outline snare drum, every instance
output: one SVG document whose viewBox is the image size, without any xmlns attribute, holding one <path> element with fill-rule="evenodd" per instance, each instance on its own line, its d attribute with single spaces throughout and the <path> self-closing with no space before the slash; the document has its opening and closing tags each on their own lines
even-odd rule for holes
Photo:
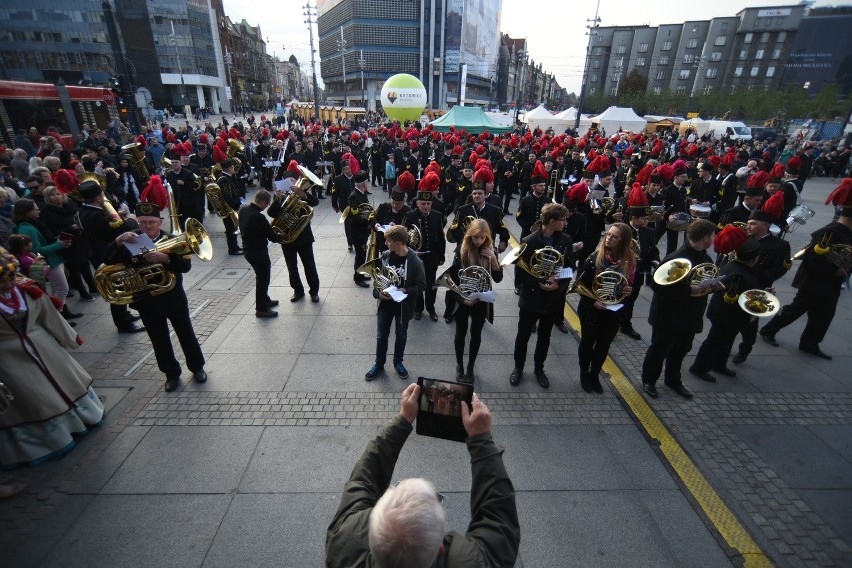
<svg viewBox="0 0 852 568">
<path fill-rule="evenodd" d="M 709 217 L 712 211 L 711 206 L 696 203 L 689 206 L 689 214 L 696 218 L 705 218 Z"/>
<path fill-rule="evenodd" d="M 815 213 L 814 210 L 805 205 L 796 205 L 790 212 L 787 218 L 787 232 L 791 232 L 798 226 L 807 224 L 808 219 L 813 217 Z"/>
<path fill-rule="evenodd" d="M 674 231 L 685 231 L 689 223 L 693 220 L 693 216 L 687 213 L 678 212 L 672 214 L 667 222 L 666 229 Z"/>
</svg>

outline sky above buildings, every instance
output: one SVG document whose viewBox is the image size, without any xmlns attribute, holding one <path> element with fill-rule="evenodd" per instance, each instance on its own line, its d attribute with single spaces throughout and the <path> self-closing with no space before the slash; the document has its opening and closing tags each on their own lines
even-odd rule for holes
<svg viewBox="0 0 852 568">
<path fill-rule="evenodd" d="M 515 38 L 527 38 L 530 56 L 536 63 L 541 62 L 546 71 L 555 74 L 559 84 L 571 92 L 579 93 L 581 83 L 587 43 L 586 27 L 595 15 L 595 2 L 556 0 L 503 0 L 501 31 Z M 306 0 L 224 0 L 225 13 L 237 22 L 245 19 L 252 25 L 260 25 L 269 53 L 284 59 L 294 54 L 305 72 L 310 72 L 309 36 L 303 13 Z M 715 0 L 711 2 L 680 2 L 669 0 L 644 0 L 640 2 L 626 2 L 622 0 L 600 0 L 599 18 L 601 26 L 631 25 L 657 25 L 732 16 L 746 7 L 765 7 L 790 5 L 796 2 L 778 2 L 755 0 Z M 837 4 L 824 0 L 818 0 L 812 5 L 821 6 Z M 317 77 L 321 84 L 319 69 L 319 56 L 317 52 Z M 394 0 L 387 0 L 388 9 L 393 9 Z M 318 48 L 316 34 L 313 43 Z"/>
</svg>

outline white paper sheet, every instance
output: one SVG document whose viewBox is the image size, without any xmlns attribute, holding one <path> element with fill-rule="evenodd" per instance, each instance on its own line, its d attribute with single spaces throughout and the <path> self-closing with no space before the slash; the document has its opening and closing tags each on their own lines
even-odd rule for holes
<svg viewBox="0 0 852 568">
<path fill-rule="evenodd" d="M 606 192 L 603 190 L 592 190 L 589 195 L 590 199 L 592 199 L 599 200 L 605 196 Z"/>
<path fill-rule="evenodd" d="M 619 303 L 619 304 L 608 305 L 607 304 L 606 309 L 614 312 L 620 310 L 623 306 L 623 304 Z"/>
<path fill-rule="evenodd" d="M 137 237 L 136 242 L 130 243 L 130 242 L 123 244 L 130 252 L 132 256 L 137 256 L 146 252 L 154 251 L 155 245 L 151 238 L 144 234 L 139 234 Z"/>
<path fill-rule="evenodd" d="M 289 191 L 293 184 L 292 179 L 288 177 L 281 180 L 274 180 L 274 190 Z"/>
<path fill-rule="evenodd" d="M 574 273 L 573 269 L 569 267 L 565 267 L 556 275 L 557 279 L 568 279 L 573 278 L 574 274 Z"/>
<path fill-rule="evenodd" d="M 404 292 L 400 290 L 394 285 L 393 285 L 383 290 L 383 292 L 391 297 L 394 301 L 398 303 L 403 301 L 408 295 Z"/>
<path fill-rule="evenodd" d="M 494 303 L 496 299 L 495 293 L 492 289 L 487 291 L 479 292 L 475 292 L 469 295 L 470 300 L 477 299 L 480 301 L 488 303 Z"/>
</svg>

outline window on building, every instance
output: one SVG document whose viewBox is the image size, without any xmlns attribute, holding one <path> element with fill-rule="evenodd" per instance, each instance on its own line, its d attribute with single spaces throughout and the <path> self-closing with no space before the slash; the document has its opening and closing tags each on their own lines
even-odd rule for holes
<svg viewBox="0 0 852 568">
<path fill-rule="evenodd" d="M 717 46 L 724 46 L 726 43 L 726 36 L 722 35 L 715 37 L 714 45 Z"/>
<path fill-rule="evenodd" d="M 712 85 L 705 85 L 702 90 L 703 94 L 709 94 L 711 93 L 713 88 Z"/>
<path fill-rule="evenodd" d="M 655 86 L 654 88 L 653 86 L 653 93 L 656 95 L 660 95 L 662 90 L 663 89 L 659 86 Z"/>
<path fill-rule="evenodd" d="M 746 59 L 748 54 L 747 50 L 744 49 L 739 52 L 738 59 L 741 61 Z"/>
<path fill-rule="evenodd" d="M 669 57 L 666 55 L 660 57 L 659 62 L 660 65 L 667 65 L 669 62 Z"/>
<path fill-rule="evenodd" d="M 750 77 L 757 77 L 759 72 L 759 66 L 753 66 L 750 71 Z"/>
<path fill-rule="evenodd" d="M 774 76 L 775 68 L 774 66 L 769 66 L 766 71 L 766 77 L 769 78 L 773 77 Z"/>
<path fill-rule="evenodd" d="M 686 87 L 684 86 L 678 86 L 676 89 L 676 93 L 680 95 L 685 94 L 686 90 Z"/>
<path fill-rule="evenodd" d="M 657 72 L 656 79 L 659 80 L 664 80 L 665 78 L 665 72 L 662 70 L 661 70 Z"/>
<path fill-rule="evenodd" d="M 769 40 L 770 35 L 769 32 L 764 32 L 763 34 L 762 32 L 760 39 L 760 43 L 767 43 Z"/>
<path fill-rule="evenodd" d="M 616 60 L 614 65 L 614 69 L 619 70 L 623 69 L 624 62 L 624 58 L 622 57 Z"/>
<path fill-rule="evenodd" d="M 618 90 L 616 87 L 612 87 L 614 88 L 611 88 L 610 94 L 611 96 L 615 96 L 618 94 Z"/>
<path fill-rule="evenodd" d="M 686 47 L 690 49 L 692 48 L 696 48 L 698 43 L 696 38 L 692 38 L 688 39 Z"/>
<path fill-rule="evenodd" d="M 734 75 L 736 77 L 741 77 L 743 73 L 743 67 L 740 66 L 735 68 Z"/>
<path fill-rule="evenodd" d="M 683 63 L 686 64 L 691 64 L 695 60 L 695 56 L 693 54 L 687 53 L 685 53 L 683 59 Z"/>
<path fill-rule="evenodd" d="M 728 24 L 727 22 L 723 22 L 721 25 L 721 31 L 727 31 Z"/>
<path fill-rule="evenodd" d="M 594 74 L 592 76 L 591 74 L 590 81 L 593 82 L 597 82 L 598 80 L 598 75 Z"/>
<path fill-rule="evenodd" d="M 710 59 L 711 62 L 720 62 L 722 58 L 722 53 L 720 52 L 712 52 Z"/>
<path fill-rule="evenodd" d="M 772 53 L 772 59 L 775 60 L 780 59 L 781 51 L 780 49 L 774 49 Z"/>
<path fill-rule="evenodd" d="M 670 41 L 665 41 L 662 43 L 661 50 L 664 51 L 670 51 L 672 47 L 672 42 Z"/>
<path fill-rule="evenodd" d="M 679 71 L 679 79 L 681 80 L 685 80 L 689 79 L 690 75 L 690 70 L 686 69 L 684 69 Z"/>
<path fill-rule="evenodd" d="M 645 53 L 648 51 L 649 45 L 648 43 L 640 43 L 638 48 L 638 52 L 641 53 Z"/>
<path fill-rule="evenodd" d="M 716 78 L 717 74 L 717 68 L 713 67 L 711 67 L 706 70 L 705 77 L 709 79 Z"/>
<path fill-rule="evenodd" d="M 595 94 L 596 90 L 596 87 L 590 87 L 589 92 L 591 95 Z"/>
<path fill-rule="evenodd" d="M 637 57 L 636 66 L 639 67 L 644 67 L 646 64 L 646 58 L 644 57 L 639 57 L 638 59 Z"/>
<path fill-rule="evenodd" d="M 761 60 L 764 56 L 764 51 L 763 49 L 759 49 L 756 51 L 755 58 L 757 60 Z"/>
<path fill-rule="evenodd" d="M 618 47 L 617 53 L 620 54 L 625 54 L 626 52 L 626 46 L 622 45 Z"/>
<path fill-rule="evenodd" d="M 601 56 L 603 54 L 603 50 L 601 47 L 597 47 L 596 49 L 595 47 L 595 53 L 593 53 L 597 56 Z"/>
<path fill-rule="evenodd" d="M 780 31 L 782 32 L 779 32 L 777 37 L 776 40 L 777 43 L 782 43 L 785 41 L 786 37 L 786 32 L 784 31 Z"/>
<path fill-rule="evenodd" d="M 753 38 L 753 34 L 751 33 L 746 33 L 744 37 L 743 43 L 745 44 L 749 44 L 751 43 Z"/>
</svg>

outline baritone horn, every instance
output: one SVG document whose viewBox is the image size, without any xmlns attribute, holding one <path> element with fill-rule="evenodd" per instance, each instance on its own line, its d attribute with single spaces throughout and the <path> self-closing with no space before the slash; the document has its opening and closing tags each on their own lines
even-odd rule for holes
<svg viewBox="0 0 852 568">
<path fill-rule="evenodd" d="M 144 161 L 145 155 L 140 143 L 134 142 L 121 147 L 121 153 L 126 154 L 130 156 L 130 165 L 141 179 L 146 181 L 149 179 L 150 175 Z"/>
<path fill-rule="evenodd" d="M 229 217 L 234 225 L 235 229 L 233 233 L 239 235 L 239 221 L 237 213 L 233 209 L 224 199 L 222 195 L 222 191 L 218 184 L 214 182 L 210 182 L 205 185 L 205 192 L 210 205 L 213 208 L 216 215 L 223 219 Z"/>
<path fill-rule="evenodd" d="M 295 241 L 309 224 L 314 214 L 313 208 L 303 201 L 296 192 L 291 192 L 283 203 L 281 213 L 272 221 L 271 225 L 274 231 L 283 237 L 283 243 L 289 244 Z M 315 185 L 322 185 L 321 180 L 306 168 L 302 166 L 298 166 L 300 177 L 294 185 L 301 191 L 305 192 Z"/>
</svg>

